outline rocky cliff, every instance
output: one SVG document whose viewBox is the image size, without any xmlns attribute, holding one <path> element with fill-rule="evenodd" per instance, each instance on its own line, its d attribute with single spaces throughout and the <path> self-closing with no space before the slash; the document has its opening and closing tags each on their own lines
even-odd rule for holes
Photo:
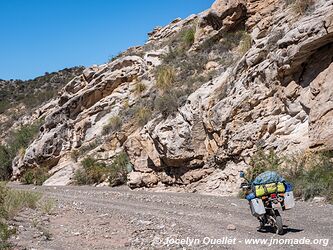
<svg viewBox="0 0 333 250">
<path fill-rule="evenodd" d="M 217 0 L 209 10 L 182 20 L 178 18 L 165 27 L 158 27 L 151 32 L 147 43 L 139 47 L 131 48 L 105 64 L 85 69 L 82 75 L 76 77 L 61 90 L 59 96 L 37 110 L 29 120 L 44 118 L 45 122 L 41 128 L 37 139 L 33 141 L 23 154 L 17 157 L 13 163 L 13 179 L 17 178 L 30 168 L 48 167 L 51 176 L 44 185 L 67 185 L 72 183 L 73 172 L 81 167 L 80 161 L 89 155 L 102 162 L 111 163 L 116 155 L 123 151 L 128 154 L 133 170 L 128 175 L 128 185 L 133 188 L 142 187 L 165 189 L 171 188 L 194 192 L 217 194 L 230 194 L 236 192 L 239 184 L 238 171 L 248 168 L 249 159 L 259 146 L 286 154 L 312 149 L 321 150 L 333 149 L 333 142 L 331 138 L 333 106 L 332 102 L 333 90 L 331 86 L 333 77 L 333 0 L 304 1 L 292 0 Z"/>
</svg>

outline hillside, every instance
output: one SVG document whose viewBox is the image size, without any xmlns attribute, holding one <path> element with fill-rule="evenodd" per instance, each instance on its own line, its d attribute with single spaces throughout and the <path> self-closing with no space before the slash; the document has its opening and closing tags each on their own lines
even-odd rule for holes
<svg viewBox="0 0 333 250">
<path fill-rule="evenodd" d="M 0 119 L 1 125 L 0 129 L 1 139 L 5 139 L 6 130 L 11 127 L 18 117 L 22 116 L 22 114 L 28 114 L 34 111 L 34 109 L 41 105 L 45 102 L 55 97 L 60 89 L 74 77 L 81 74 L 83 70 L 83 67 L 74 67 L 72 68 L 64 69 L 57 72 L 49 73 L 31 80 L 0 80 Z"/>
<path fill-rule="evenodd" d="M 172 190 L 224 195 L 237 194 L 240 181 L 237 172 L 253 167 L 252 158 L 261 150 L 274 152 L 279 155 L 294 155 L 306 152 L 331 151 L 333 147 L 331 132 L 333 127 L 332 119 L 333 29 L 333 1 L 265 0 L 217 0 L 209 10 L 185 19 L 176 19 L 165 27 L 158 27 L 150 33 L 146 44 L 127 50 L 105 64 L 84 69 L 82 74 L 69 81 L 51 100 L 37 108 L 33 115 L 24 117 L 30 125 L 41 120 L 41 127 L 36 138 L 16 156 L 12 164 L 12 179 L 35 183 L 34 177 L 43 173 L 46 180 L 43 185 L 62 185 L 79 184 L 116 185 L 126 182 L 132 188 L 151 188 L 157 190 Z M 8 102 L 17 102 L 16 97 L 10 97 Z"/>
</svg>

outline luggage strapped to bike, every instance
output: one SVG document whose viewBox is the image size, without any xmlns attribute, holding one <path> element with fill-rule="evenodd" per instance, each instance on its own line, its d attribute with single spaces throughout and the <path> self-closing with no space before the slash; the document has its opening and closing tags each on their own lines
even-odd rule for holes
<svg viewBox="0 0 333 250">
<path fill-rule="evenodd" d="M 268 192 L 266 184 L 261 185 L 263 186 L 265 193 L 265 195 L 269 195 L 271 193 Z M 276 186 L 276 190 L 275 193 L 278 193 L 278 182 L 275 182 Z"/>
</svg>

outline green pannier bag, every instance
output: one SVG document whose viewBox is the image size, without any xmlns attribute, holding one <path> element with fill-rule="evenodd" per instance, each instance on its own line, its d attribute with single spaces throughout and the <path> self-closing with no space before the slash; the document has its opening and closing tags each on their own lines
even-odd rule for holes
<svg viewBox="0 0 333 250">
<path fill-rule="evenodd" d="M 254 190 L 256 197 L 261 197 L 265 195 L 268 195 L 274 193 L 284 193 L 285 191 L 285 186 L 283 183 L 279 182 L 277 183 L 273 183 L 258 185 L 254 185 Z"/>
</svg>

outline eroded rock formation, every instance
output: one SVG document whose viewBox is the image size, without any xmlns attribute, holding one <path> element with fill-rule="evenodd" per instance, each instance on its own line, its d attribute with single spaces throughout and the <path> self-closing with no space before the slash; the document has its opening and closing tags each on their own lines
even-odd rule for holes
<svg viewBox="0 0 333 250">
<path fill-rule="evenodd" d="M 245 1 L 217 0 L 211 9 L 183 20 L 177 19 L 164 28 L 157 28 L 150 34 L 148 42 L 143 48 L 136 48 L 140 55 L 125 55 L 107 64 L 86 69 L 81 76 L 75 78 L 64 87 L 54 105 L 46 112 L 39 112 L 46 119 L 38 137 L 29 147 L 23 157 L 14 162 L 14 179 L 29 167 L 48 166 L 53 176 L 46 184 L 69 184 L 74 170 L 80 167 L 79 161 L 75 161 L 69 156 L 73 150 L 82 148 L 97 140 L 102 141 L 99 145 L 85 153 L 107 162 L 122 150 L 126 150 L 134 169 L 128 176 L 129 187 L 157 187 L 164 188 L 176 186 L 188 191 L 218 194 L 236 193 L 239 185 L 238 171 L 247 169 L 249 158 L 257 149 L 258 145 L 267 149 L 272 148 L 279 152 L 288 153 L 302 151 L 310 148 L 333 149 L 332 133 L 333 57 L 333 0 L 317 1 L 306 14 L 298 14 L 284 1 L 273 0 L 267 1 L 251 0 Z M 189 95 L 178 111 L 166 117 L 161 114 L 154 115 L 144 127 L 136 126 L 133 118 L 125 120 L 121 131 L 105 136 L 102 132 L 110 117 L 124 113 L 125 109 L 145 100 L 153 100 L 157 94 L 155 74 L 156 67 L 162 63 L 163 56 L 170 51 L 168 40 L 190 25 L 196 25 L 195 41 L 188 53 L 198 53 L 205 42 L 224 43 L 226 34 L 244 30 L 251 35 L 251 46 L 242 54 L 233 49 L 231 53 L 239 54 L 235 63 L 226 66 L 223 62 L 215 62 L 214 67 L 219 73 L 205 82 Z M 144 83 L 147 88 L 139 95 L 133 91 L 139 83 Z"/>
</svg>

